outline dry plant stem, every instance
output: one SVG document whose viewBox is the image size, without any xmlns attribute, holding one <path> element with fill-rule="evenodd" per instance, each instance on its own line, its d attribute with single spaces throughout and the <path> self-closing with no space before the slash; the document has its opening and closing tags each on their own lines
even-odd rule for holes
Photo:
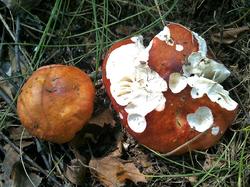
<svg viewBox="0 0 250 187">
<path fill-rule="evenodd" d="M 2 32 L 0 46 L 0 60 L 2 59 L 3 49 L 2 51 L 3 47 L 3 44 L 5 36 L 5 30 L 6 29 L 2 28 Z"/>
<path fill-rule="evenodd" d="M 21 16 L 17 15 L 16 20 L 16 24 L 15 39 L 15 54 L 17 65 L 17 72 L 20 73 L 21 73 L 20 57 L 19 50 L 19 44 L 18 46 L 19 41 L 20 27 L 20 17 Z"/>
<path fill-rule="evenodd" d="M 6 29 L 13 40 L 14 41 L 15 41 L 15 37 L 11 30 L 10 29 L 8 25 L 3 17 L 1 13 L 0 14 L 0 19 L 2 22 L 5 28 Z M 28 64 L 32 64 L 30 62 L 30 59 L 28 58 L 26 50 L 20 47 L 20 50 L 27 61 Z"/>
<path fill-rule="evenodd" d="M 65 149 L 63 145 L 60 145 L 60 147 L 67 157 L 71 160 L 73 159 L 72 156 L 70 156 L 69 152 Z"/>
<path fill-rule="evenodd" d="M 31 184 L 35 187 L 36 187 L 29 175 L 26 168 L 25 164 L 23 160 L 23 156 L 22 152 L 23 154 L 22 149 L 22 140 L 25 130 L 24 128 L 21 134 L 19 148 L 19 152 L 21 163 L 23 167 L 23 169 L 27 178 L 28 178 Z"/>
<path fill-rule="evenodd" d="M 46 64 L 57 55 L 59 54 L 61 50 L 60 49 L 56 50 L 56 51 L 52 53 L 53 54 L 44 61 L 41 61 L 41 64 Z"/>
<path fill-rule="evenodd" d="M 4 90 L 0 87 L 0 97 L 2 97 L 5 102 L 9 105 L 14 112 L 16 112 L 16 108 L 11 98 L 6 94 Z"/>
<path fill-rule="evenodd" d="M 51 169 L 51 165 L 48 161 L 48 159 L 47 159 L 45 154 L 43 150 L 43 146 L 41 142 L 37 139 L 35 139 L 37 150 L 38 153 L 42 155 L 41 156 L 45 164 L 45 165 L 49 171 Z"/>
<path fill-rule="evenodd" d="M 53 182 L 57 185 L 59 186 L 63 186 L 62 185 L 58 180 L 57 182 L 56 178 L 50 175 L 49 174 L 48 176 L 49 172 L 40 167 L 37 163 L 36 163 L 28 156 L 23 152 L 22 151 L 22 155 L 24 159 L 25 160 L 31 165 L 36 168 L 42 173 L 46 176 Z M 18 154 L 20 150 L 19 147 L 12 142 L 11 141 L 10 139 L 1 132 L 0 133 L 0 137 L 7 143 L 8 143 Z"/>
<path fill-rule="evenodd" d="M 3 71 L 4 70 L 0 68 L 0 74 L 3 78 L 7 79 L 5 80 L 7 81 L 12 85 L 15 90 L 16 93 L 19 89 L 19 88 L 16 84 L 11 78 L 12 77 L 10 77 Z"/>
<path fill-rule="evenodd" d="M 238 94 L 235 90 L 234 88 L 233 91 L 235 95 L 240 106 L 241 109 L 242 107 L 243 112 L 244 110 L 245 115 L 247 118 L 247 123 L 249 123 L 250 121 L 250 116 L 245 107 L 241 100 L 239 95 Z M 230 81 L 229 83 L 232 88 L 233 88 L 233 83 Z"/>
<path fill-rule="evenodd" d="M 240 21 L 246 17 L 247 17 L 248 14 L 250 14 L 250 10 L 249 8 L 247 12 L 246 10 L 246 13 L 238 19 L 224 26 L 227 27 L 232 26 L 233 25 Z"/>
</svg>

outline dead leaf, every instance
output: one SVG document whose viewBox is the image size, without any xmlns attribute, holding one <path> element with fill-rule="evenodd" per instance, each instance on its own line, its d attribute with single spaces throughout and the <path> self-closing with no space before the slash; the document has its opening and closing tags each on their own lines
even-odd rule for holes
<svg viewBox="0 0 250 187">
<path fill-rule="evenodd" d="M 222 160 L 218 162 L 218 157 L 210 155 L 206 155 L 206 158 L 203 165 L 203 169 L 207 171 L 208 170 L 212 168 L 213 167 L 215 167 L 220 168 L 224 166 L 225 164 Z"/>
<path fill-rule="evenodd" d="M 190 177 L 185 177 L 191 184 L 192 186 L 196 184 L 198 180 L 198 177 L 196 176 L 188 176 Z"/>
<path fill-rule="evenodd" d="M 28 172 L 28 177 L 24 171 L 23 167 L 21 163 L 22 162 L 18 162 L 14 165 L 12 173 L 11 178 L 14 182 L 12 186 L 13 187 L 23 187 L 21 186 L 30 187 L 39 186 L 42 180 L 42 178 L 34 173 L 32 173 Z"/>
<path fill-rule="evenodd" d="M 152 164 L 149 160 L 148 155 L 144 154 L 146 153 L 142 153 L 137 156 L 137 161 L 143 168 L 147 168 L 152 167 Z"/>
<path fill-rule="evenodd" d="M 28 66 L 27 62 L 24 57 L 20 52 L 19 55 L 19 62 L 17 62 L 16 54 L 15 49 L 14 47 L 10 46 L 8 48 L 9 62 L 10 60 L 11 70 L 11 74 L 16 75 L 18 72 L 19 74 L 18 69 L 19 69 L 18 67 L 18 63 L 20 63 L 21 68 L 21 72 L 27 72 L 28 70 Z M 17 81 L 17 79 L 12 79 L 15 80 Z"/>
<path fill-rule="evenodd" d="M 14 182 L 13 180 L 3 175 L 0 175 L 0 187 L 12 187 Z"/>
<path fill-rule="evenodd" d="M 27 176 L 24 171 L 22 164 L 21 164 L 19 155 L 10 145 L 6 144 L 4 147 L 5 152 L 5 156 L 2 166 L 3 175 L 1 175 L 1 182 L 4 184 L 0 184 L 0 186 L 5 186 L 18 187 L 23 186 L 28 187 L 39 186 L 42 180 L 42 178 L 37 175 L 33 173 L 28 173 L 29 177 L 29 179 Z M 31 184 L 30 179 L 31 179 L 33 184 Z"/>
<path fill-rule="evenodd" d="M 104 127 L 105 124 L 109 124 L 114 127 L 115 125 L 115 120 L 113 119 L 113 115 L 110 109 L 107 109 L 103 111 L 103 112 L 96 116 L 90 119 L 89 122 L 90 124 L 94 124 L 99 126 Z"/>
<path fill-rule="evenodd" d="M 230 28 L 226 29 L 221 32 L 216 33 L 212 34 L 211 38 L 212 40 L 213 41 L 219 43 L 226 44 L 230 44 L 236 41 L 238 37 L 238 35 L 244 32 L 249 31 L 250 31 L 250 27 L 246 26 L 242 26 L 244 27 L 232 28 Z"/>
<path fill-rule="evenodd" d="M 118 137 L 116 148 L 111 154 L 110 152 L 110 156 L 115 157 L 120 157 L 122 154 L 122 144 L 121 137 Z"/>
<path fill-rule="evenodd" d="M 92 174 L 96 174 L 98 178 L 105 186 L 112 187 L 122 186 L 125 185 L 125 180 L 130 180 L 136 184 L 139 182 L 147 183 L 145 176 L 136 168 L 134 164 L 110 155 L 100 159 L 92 158 L 89 164 L 89 166 L 92 168 L 91 171 Z"/>
<path fill-rule="evenodd" d="M 13 86 L 11 84 L 4 80 L 4 78 L 0 77 L 0 87 L 5 94 L 12 100 L 13 100 L 13 96 L 12 92 Z"/>
<path fill-rule="evenodd" d="M 8 177 L 10 176 L 12 171 L 13 167 L 14 164 L 19 161 L 20 158 L 19 157 L 18 153 L 8 144 L 7 143 L 4 147 L 5 152 L 5 156 L 2 164 L 2 169 L 4 173 L 5 176 Z"/>
<path fill-rule="evenodd" d="M 85 164 L 86 160 L 74 159 L 72 161 L 71 159 L 70 165 L 67 166 L 65 174 L 66 178 L 72 183 L 78 185 L 82 185 L 84 182 L 86 171 L 86 169 Z"/>
<path fill-rule="evenodd" d="M 21 135 L 23 131 L 23 127 L 21 126 L 17 127 L 13 127 L 9 129 L 10 137 L 12 139 L 15 141 L 19 141 L 21 137 Z M 29 133 L 26 129 L 23 134 L 22 140 L 31 139 L 32 137 L 31 133 L 30 135 Z"/>
<path fill-rule="evenodd" d="M 0 87 L 5 93 L 9 98 L 13 100 L 13 95 L 12 90 L 13 92 L 13 86 L 8 82 L 8 78 L 7 79 L 4 77 L 0 76 Z M 0 67 L 4 73 L 5 73 L 7 77 L 9 76 L 10 77 L 12 73 L 12 68 L 10 64 L 11 63 L 4 63 L 6 62 L 2 63 Z"/>
</svg>

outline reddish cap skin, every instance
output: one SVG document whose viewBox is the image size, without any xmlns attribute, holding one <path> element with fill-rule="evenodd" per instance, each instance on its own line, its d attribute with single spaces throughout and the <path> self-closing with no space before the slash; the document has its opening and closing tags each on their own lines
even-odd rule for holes
<svg viewBox="0 0 250 187">
<path fill-rule="evenodd" d="M 171 24 L 167 25 L 170 30 L 171 34 L 171 37 L 175 43 L 174 44 L 173 46 L 167 45 L 165 41 L 163 41 L 156 37 L 153 40 L 152 47 L 149 53 L 149 59 L 148 63 L 151 68 L 155 71 L 163 78 L 166 80 L 168 80 L 169 75 L 174 72 L 178 72 L 182 71 L 182 66 L 185 62 L 185 60 L 192 52 L 197 51 L 198 51 L 198 43 L 194 37 L 192 36 L 192 32 L 183 26 L 179 24 L 175 24 L 171 23 Z M 183 46 L 183 50 L 180 52 L 176 50 L 176 44 L 179 44 Z"/>
<path fill-rule="evenodd" d="M 48 65 L 40 68 L 32 74 L 22 88 L 17 103 L 17 110 L 20 120 L 23 125 L 32 135 L 42 139 L 56 143 L 64 143 L 70 141 L 74 136 L 85 124 L 89 119 L 93 111 L 93 106 L 95 93 L 95 89 L 93 83 L 86 73 L 75 67 L 63 65 Z"/>
<path fill-rule="evenodd" d="M 237 109 L 232 112 L 220 107 L 217 103 L 213 102 L 205 95 L 201 98 L 197 99 L 193 99 L 190 94 L 191 88 L 187 86 L 184 90 L 177 94 L 172 93 L 169 88 L 164 94 L 166 101 L 164 110 L 160 112 L 154 111 L 146 115 L 147 126 L 144 132 L 140 133 L 136 133 L 130 129 L 127 123 L 127 114 L 123 107 L 117 104 L 110 92 L 110 82 L 106 77 L 106 64 L 109 56 L 112 51 L 120 46 L 129 43 L 133 43 L 130 39 L 114 44 L 108 52 L 103 64 L 103 81 L 114 108 L 115 110 L 123 115 L 122 124 L 133 137 L 140 143 L 156 151 L 163 153 L 169 153 L 172 155 L 178 155 L 193 150 L 204 150 L 214 145 L 219 140 L 226 130 L 231 124 L 235 118 Z M 152 48 L 149 53 L 149 58 L 148 65 L 154 70 L 163 78 L 168 82 L 169 75 L 174 72 L 182 72 L 182 66 L 188 56 L 193 52 L 198 51 L 198 43 L 192 35 L 192 32 L 179 24 L 171 23 L 168 26 L 171 32 L 171 36 L 175 43 L 174 46 L 170 46 L 156 37 L 153 40 Z M 198 108 L 204 106 L 206 106 L 212 110 L 214 121 L 213 127 L 220 127 L 219 135 L 212 135 L 211 128 L 203 133 L 196 131 L 189 126 L 186 118 L 187 114 L 194 113 Z M 175 44 L 180 44 L 185 48 L 180 52 L 175 50 Z"/>
</svg>

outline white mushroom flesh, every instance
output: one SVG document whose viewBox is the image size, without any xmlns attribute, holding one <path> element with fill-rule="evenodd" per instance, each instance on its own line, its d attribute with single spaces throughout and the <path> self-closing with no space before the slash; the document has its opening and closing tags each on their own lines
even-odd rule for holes
<svg viewBox="0 0 250 187">
<path fill-rule="evenodd" d="M 160 77 L 158 73 L 152 70 L 148 65 L 148 55 L 152 45 L 152 41 L 146 49 L 142 43 L 142 37 L 140 36 L 138 37 L 133 37 L 131 40 L 135 43 L 124 45 L 116 49 L 111 53 L 107 62 L 106 71 L 107 77 L 110 81 L 110 91 L 112 96 L 119 105 L 124 106 L 125 111 L 128 113 L 128 118 L 127 120 L 130 128 L 134 131 L 138 133 L 144 132 L 141 129 L 145 130 L 146 126 L 146 121 L 145 116 L 153 110 L 160 111 L 164 110 L 166 100 L 163 94 L 163 92 L 167 91 L 167 83 L 164 79 Z M 139 121 L 145 123 L 145 129 L 143 125 L 138 125 L 140 126 L 139 130 L 133 130 L 138 127 L 134 124 Z"/>
<path fill-rule="evenodd" d="M 189 55 L 186 63 L 182 67 L 183 71 L 182 75 L 178 73 L 172 73 L 169 78 L 169 86 L 170 90 L 174 93 L 179 93 L 185 88 L 187 84 L 191 87 L 191 95 L 193 99 L 199 98 L 206 94 L 212 102 L 216 102 L 223 108 L 230 111 L 235 110 L 238 104 L 234 100 L 230 98 L 228 90 L 227 92 L 220 83 L 224 81 L 230 74 L 230 72 L 224 65 L 206 57 L 207 49 L 205 40 L 196 33 L 192 32 L 194 36 L 198 42 L 199 46 L 198 52 L 194 52 Z"/>
<path fill-rule="evenodd" d="M 132 130 L 137 133 L 141 133 L 146 129 L 147 123 L 145 117 L 141 115 L 137 114 L 129 114 L 127 119 L 128 123 L 128 125 L 130 128 Z"/>
<path fill-rule="evenodd" d="M 167 45 L 173 46 L 174 44 L 173 40 L 171 39 L 171 35 L 170 30 L 166 25 L 163 30 L 154 37 L 156 37 L 162 41 L 165 41 Z"/>
<path fill-rule="evenodd" d="M 176 44 L 176 50 L 180 52 L 181 50 L 182 52 L 184 48 L 183 45 L 177 44 Z"/>
<path fill-rule="evenodd" d="M 198 43 L 198 48 L 199 46 L 198 51 L 203 55 L 201 56 L 206 56 L 207 54 L 207 47 L 206 42 L 201 36 L 194 32 L 192 32 L 193 36 L 194 36 Z"/>
<path fill-rule="evenodd" d="M 204 106 L 203 107 L 199 107 L 195 112 L 196 113 L 191 113 L 187 115 L 187 120 L 190 127 L 199 132 L 204 132 L 209 129 L 213 125 L 214 121 L 213 115 L 211 110 L 208 107 Z"/>
<path fill-rule="evenodd" d="M 187 78 L 183 76 L 179 73 L 172 73 L 171 75 L 170 73 L 169 82 L 169 86 L 170 90 L 174 93 L 178 93 L 182 91 L 187 85 Z"/>
<path fill-rule="evenodd" d="M 199 52 L 194 52 L 190 54 L 187 61 L 188 62 L 183 65 L 183 71 L 185 76 L 196 75 L 209 79 L 213 80 L 216 82 L 220 83 L 224 81 L 225 79 L 229 77 L 230 73 L 230 72 L 224 65 L 206 57 L 202 56 L 203 55 Z"/>
<path fill-rule="evenodd" d="M 230 98 L 229 93 L 228 91 L 223 88 L 223 86 L 216 82 L 212 80 L 202 77 L 200 77 L 196 75 L 189 77 L 182 76 L 180 73 L 172 73 L 169 78 L 169 86 L 170 90 L 174 93 L 178 93 L 182 91 L 188 85 L 192 88 L 191 91 L 191 97 L 194 99 L 200 98 L 205 94 L 207 95 L 212 102 L 214 102 L 218 103 L 221 107 L 226 109 L 230 111 L 235 110 L 238 104 L 234 100 Z"/>
<path fill-rule="evenodd" d="M 211 130 L 211 134 L 215 136 L 219 134 L 220 128 L 219 126 L 215 126 L 217 127 L 212 127 Z"/>
</svg>

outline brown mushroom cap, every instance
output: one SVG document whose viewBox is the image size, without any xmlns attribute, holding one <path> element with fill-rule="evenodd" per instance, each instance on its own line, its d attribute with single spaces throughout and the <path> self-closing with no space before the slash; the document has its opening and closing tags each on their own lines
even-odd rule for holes
<svg viewBox="0 0 250 187">
<path fill-rule="evenodd" d="M 160 112 L 154 110 L 146 115 L 147 128 L 141 133 L 137 133 L 130 129 L 128 125 L 127 118 L 128 115 L 123 106 L 117 104 L 110 91 L 110 81 L 106 75 L 106 65 L 112 51 L 123 45 L 134 42 L 132 40 L 128 39 L 123 41 L 118 42 L 112 46 L 105 58 L 103 65 L 103 81 L 114 108 L 122 117 L 122 124 L 133 137 L 140 143 L 154 150 L 162 153 L 181 154 L 191 150 L 204 150 L 214 145 L 219 140 L 226 130 L 231 124 L 235 118 L 237 109 L 230 111 L 223 108 L 215 102 L 212 102 L 205 94 L 202 98 L 193 99 L 190 93 L 191 89 L 188 85 L 182 92 L 176 94 L 172 93 L 169 88 L 164 94 L 166 101 L 164 110 Z M 171 73 L 182 71 L 182 66 L 186 61 L 187 57 L 193 52 L 197 52 L 199 46 L 198 42 L 190 30 L 178 24 L 171 23 L 167 25 L 171 33 L 171 37 L 175 44 L 170 45 L 156 37 L 153 38 L 149 52 L 148 66 L 168 82 Z M 204 106 L 211 109 L 213 116 L 213 124 L 211 128 L 201 133 L 190 127 L 187 120 L 187 115 L 196 112 L 199 108 Z M 183 50 L 180 51 L 176 50 L 176 44 L 179 44 L 183 46 Z M 218 128 L 219 130 L 218 134 L 214 135 L 212 132 L 212 128 Z"/>
<path fill-rule="evenodd" d="M 70 141 L 74 136 L 85 124 L 91 116 L 93 110 L 93 106 L 95 91 L 93 83 L 86 73 L 75 67 L 63 65 L 50 65 L 42 67 L 33 73 L 24 85 L 18 98 L 17 107 L 17 111 L 21 122 L 28 131 L 33 135 L 39 138 L 56 143 L 64 143 Z"/>
</svg>

